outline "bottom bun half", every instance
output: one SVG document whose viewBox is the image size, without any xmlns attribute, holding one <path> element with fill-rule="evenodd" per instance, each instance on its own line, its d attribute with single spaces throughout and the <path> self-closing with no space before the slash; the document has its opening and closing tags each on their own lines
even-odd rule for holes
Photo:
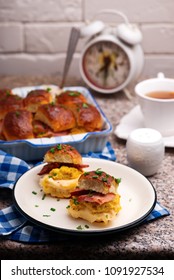
<svg viewBox="0 0 174 280">
<path fill-rule="evenodd" d="M 74 218 L 80 218 L 85 220 L 91 223 L 98 222 L 103 222 L 106 224 L 114 218 L 118 213 L 121 209 L 120 202 L 120 195 L 116 193 L 114 200 L 104 203 L 100 205 L 96 203 L 82 201 L 84 202 L 79 202 L 74 198 L 70 199 L 70 203 L 68 207 L 67 208 L 69 215 L 73 217 Z"/>
</svg>

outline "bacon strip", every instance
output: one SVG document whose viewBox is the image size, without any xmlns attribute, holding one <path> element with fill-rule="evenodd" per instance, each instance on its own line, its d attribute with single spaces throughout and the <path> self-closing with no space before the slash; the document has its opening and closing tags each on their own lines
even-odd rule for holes
<svg viewBox="0 0 174 280">
<path fill-rule="evenodd" d="M 87 202 L 94 202 L 101 205 L 101 204 L 111 201 L 115 198 L 115 194 L 113 193 L 108 193 L 104 195 L 105 194 L 95 193 L 91 195 L 90 194 L 86 194 L 78 196 L 77 198 L 78 202 L 86 201 Z"/>
<path fill-rule="evenodd" d="M 49 163 L 43 166 L 43 167 L 38 174 L 39 175 L 41 175 L 49 173 L 52 169 L 56 168 L 60 168 L 61 166 L 65 166 L 77 168 L 77 169 L 82 170 L 84 168 L 89 167 L 89 165 L 85 164 L 76 164 L 70 163 L 56 162 L 52 162 L 50 163 Z"/>
</svg>

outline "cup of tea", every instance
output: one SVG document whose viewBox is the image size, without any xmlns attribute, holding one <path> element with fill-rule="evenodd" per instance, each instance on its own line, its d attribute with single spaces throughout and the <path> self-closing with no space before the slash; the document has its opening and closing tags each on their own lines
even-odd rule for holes
<svg viewBox="0 0 174 280">
<path fill-rule="evenodd" d="M 137 96 L 144 119 L 144 126 L 150 128 L 156 129 L 164 136 L 169 136 L 174 135 L 174 79 L 169 78 L 165 78 L 164 73 L 158 73 L 157 78 L 148 79 L 143 81 L 139 83 L 135 86 L 135 92 Z"/>
</svg>

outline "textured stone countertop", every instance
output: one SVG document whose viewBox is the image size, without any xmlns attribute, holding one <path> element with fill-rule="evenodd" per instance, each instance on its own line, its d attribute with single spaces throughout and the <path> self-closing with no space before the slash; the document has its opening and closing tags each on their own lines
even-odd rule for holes
<svg viewBox="0 0 174 280">
<path fill-rule="evenodd" d="M 93 237 L 83 238 L 77 237 L 72 239 L 70 238 L 64 241 L 58 241 L 53 244 L 25 244 L 2 239 L 0 243 L 0 253 L 1 259 L 173 259 L 174 257 L 174 148 L 166 148 L 165 153 L 165 157 L 161 166 L 157 173 L 153 176 L 148 178 L 153 184 L 157 192 L 157 198 L 158 202 L 170 211 L 170 216 L 164 217 L 143 225 L 138 226 L 123 232 L 101 237 Z M 137 103 L 135 96 L 130 100 L 121 92 L 114 95 L 101 95 L 93 92 L 95 98 L 113 126 L 113 131 L 123 116 L 129 112 Z M 50 77 L 1 77 L 0 82 L 0 88 L 7 87 L 11 88 L 21 86 L 45 84 L 60 84 L 56 76 Z M 125 140 L 118 139 L 113 132 L 109 137 L 109 141 L 111 142 L 117 157 L 117 162 L 128 165 L 126 155 Z M 0 189 L 0 208 L 5 207 L 11 203 L 11 191 Z M 83 83 L 72 78 L 67 83 L 67 85 L 83 85 Z"/>
</svg>

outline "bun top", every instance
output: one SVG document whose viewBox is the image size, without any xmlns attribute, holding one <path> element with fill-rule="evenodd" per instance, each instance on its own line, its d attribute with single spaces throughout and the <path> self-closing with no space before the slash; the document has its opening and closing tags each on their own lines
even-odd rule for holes
<svg viewBox="0 0 174 280">
<path fill-rule="evenodd" d="M 80 189 L 89 190 L 97 192 L 104 194 L 110 193 L 114 193 L 114 195 L 117 191 L 117 188 L 119 184 L 120 180 L 121 179 L 117 179 L 110 175 L 100 169 L 96 169 L 98 170 L 86 172 L 81 175 L 78 181 L 78 185 Z"/>
<path fill-rule="evenodd" d="M 50 163 L 53 162 L 69 163 L 76 164 L 82 164 L 82 158 L 79 152 L 73 147 L 67 144 L 59 144 L 53 147 L 48 151 L 46 153 L 44 157 L 44 162 Z"/>
<path fill-rule="evenodd" d="M 26 109 L 34 113 L 37 112 L 38 107 L 43 104 L 47 104 L 52 102 L 53 100 L 52 95 L 46 90 L 41 89 L 38 89 L 30 91 L 24 99 L 24 105 Z"/>
<path fill-rule="evenodd" d="M 83 127 L 87 130 L 86 131 L 92 132 L 93 131 L 99 131 L 101 130 L 103 125 L 103 121 L 101 115 L 97 109 L 96 107 L 91 104 L 87 103 L 75 103 L 73 104 L 72 104 L 70 109 L 71 109 L 75 116 L 78 128 L 79 127 Z"/>
<path fill-rule="evenodd" d="M 35 120 L 38 120 L 44 123 L 50 127 L 54 132 L 66 131 L 75 127 L 76 125 L 75 117 L 71 111 L 72 110 L 67 109 L 60 105 L 53 104 L 49 103 L 51 104 L 46 104 L 39 106 L 39 107 L 35 115 Z"/>
<path fill-rule="evenodd" d="M 23 109 L 23 99 L 17 95 L 9 93 L 11 92 L 9 91 L 2 93 L 2 97 L 0 99 L 0 119 L 3 119 L 8 112 L 15 110 Z"/>
<path fill-rule="evenodd" d="M 18 110 L 12 111 L 7 113 L 3 121 L 2 126 L 2 133 L 8 141 L 12 140 L 23 139 L 27 139 L 34 138 L 33 132 L 32 121 L 32 113 L 26 110 L 20 109 L 22 110 Z"/>
<path fill-rule="evenodd" d="M 61 94 L 56 97 L 56 103 L 59 104 L 70 105 L 70 106 L 74 103 L 80 103 L 87 102 L 87 100 L 83 94 L 77 91 L 74 91 L 68 90 L 61 93 Z"/>
</svg>

